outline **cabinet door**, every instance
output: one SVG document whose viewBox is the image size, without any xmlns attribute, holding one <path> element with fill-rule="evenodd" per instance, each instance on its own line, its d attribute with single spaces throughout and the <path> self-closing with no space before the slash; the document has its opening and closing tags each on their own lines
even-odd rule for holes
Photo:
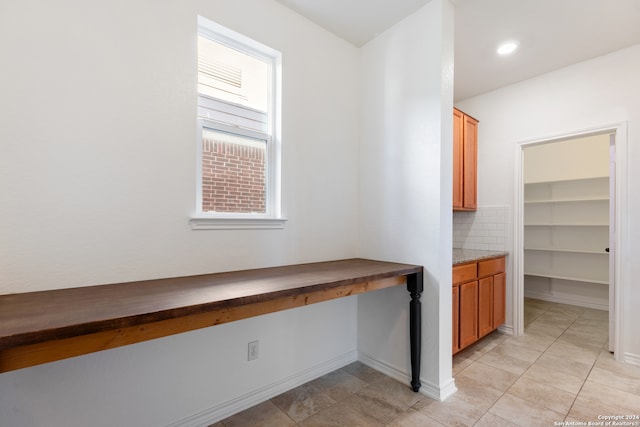
<svg viewBox="0 0 640 427">
<path fill-rule="evenodd" d="M 459 286 L 459 343 L 461 349 L 475 342 L 478 338 L 478 281 L 474 281 L 463 284 Z"/>
<path fill-rule="evenodd" d="M 491 276 L 479 280 L 478 285 L 478 334 L 480 338 L 488 334 L 494 329 L 493 325 L 494 291 L 494 286 L 493 277 Z"/>
<path fill-rule="evenodd" d="M 505 322 L 506 300 L 506 277 L 505 273 L 500 273 L 493 276 L 493 329 L 495 329 Z"/>
<path fill-rule="evenodd" d="M 463 205 L 464 209 L 468 209 L 475 210 L 477 206 L 477 141 L 478 121 L 469 116 L 464 115 L 463 144 L 463 177 L 464 181 L 463 192 Z"/>
<path fill-rule="evenodd" d="M 455 354 L 460 349 L 459 342 L 459 287 L 453 287 L 452 300 L 452 353 Z"/>
<path fill-rule="evenodd" d="M 463 208 L 463 130 L 464 124 L 463 117 L 463 113 L 458 110 L 454 109 L 453 114 L 453 208 Z"/>
</svg>

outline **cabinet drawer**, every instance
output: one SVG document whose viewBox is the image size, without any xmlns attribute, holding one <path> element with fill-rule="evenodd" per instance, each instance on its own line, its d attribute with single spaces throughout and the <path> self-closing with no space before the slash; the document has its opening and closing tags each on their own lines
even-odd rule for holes
<svg viewBox="0 0 640 427">
<path fill-rule="evenodd" d="M 462 283 L 467 281 L 474 280 L 477 276 L 477 263 L 472 263 L 470 264 L 458 265 L 453 267 L 453 277 L 452 284 Z"/>
<path fill-rule="evenodd" d="M 505 271 L 505 256 L 500 258 L 478 262 L 478 277 L 483 277 L 500 273 Z"/>
</svg>

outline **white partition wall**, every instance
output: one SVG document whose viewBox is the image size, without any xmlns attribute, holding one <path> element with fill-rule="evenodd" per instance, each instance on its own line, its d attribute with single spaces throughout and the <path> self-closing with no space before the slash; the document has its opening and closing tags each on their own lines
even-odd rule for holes
<svg viewBox="0 0 640 427">
<path fill-rule="evenodd" d="M 433 0 L 421 9 L 382 34 L 362 48 L 362 94 L 360 162 L 360 183 L 359 254 L 366 258 L 394 260 L 419 264 L 425 267 L 424 290 L 422 297 L 422 392 L 436 399 L 444 399 L 455 391 L 451 368 L 451 308 L 452 174 L 450 166 L 452 162 L 452 125 L 453 9 L 447 0 Z M 358 296 L 358 351 L 361 360 L 394 377 L 404 380 L 408 377 L 408 294 L 400 288 Z"/>
</svg>

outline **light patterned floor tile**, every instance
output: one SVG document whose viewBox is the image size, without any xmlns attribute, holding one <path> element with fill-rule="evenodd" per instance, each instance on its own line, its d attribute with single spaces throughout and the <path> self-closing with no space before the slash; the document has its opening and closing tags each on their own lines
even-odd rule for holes
<svg viewBox="0 0 640 427">
<path fill-rule="evenodd" d="M 525 328 L 525 335 L 531 335 L 541 337 L 553 338 L 554 340 L 562 335 L 567 329 L 563 327 L 551 324 L 544 323 L 540 322 L 534 322 Z"/>
<path fill-rule="evenodd" d="M 572 360 L 562 356 L 552 355 L 545 352 L 537 361 L 535 365 L 561 371 L 568 375 L 574 376 L 585 381 L 593 365 Z"/>
<path fill-rule="evenodd" d="M 566 419 L 568 421 L 573 421 L 585 423 L 596 423 L 603 420 L 598 417 L 606 415 L 618 415 L 627 414 L 629 410 L 610 404 L 603 404 L 602 402 L 591 400 L 579 395 L 573 405 Z"/>
<path fill-rule="evenodd" d="M 474 363 L 474 360 L 460 355 L 454 355 L 452 365 L 453 376 L 455 377 L 463 371 L 467 367 Z"/>
<path fill-rule="evenodd" d="M 488 411 L 493 414 L 514 423 L 519 426 L 526 427 L 553 426 L 555 422 L 560 422 L 564 420 L 565 415 L 551 410 L 507 393 Z"/>
<path fill-rule="evenodd" d="M 512 341 L 506 340 L 484 355 L 478 360 L 486 364 L 520 375 L 526 371 L 540 356 L 543 352 L 514 344 Z"/>
<path fill-rule="evenodd" d="M 429 417 L 447 426 L 471 426 L 484 415 L 486 410 L 478 407 L 458 397 L 454 395 L 441 402 L 432 400 L 424 400 L 420 402 L 414 407 Z"/>
<path fill-rule="evenodd" d="M 526 377 L 520 377 L 509 390 L 508 393 L 557 412 L 566 415 L 571 407 L 576 397 L 577 393 L 571 393 L 552 386 L 546 383 L 538 381 L 534 379 Z"/>
<path fill-rule="evenodd" d="M 575 345 L 565 341 L 558 340 L 551 345 L 544 354 L 560 357 L 587 364 L 591 366 L 594 364 L 600 353 L 601 347 L 597 348 Z"/>
<path fill-rule="evenodd" d="M 518 425 L 511 422 L 491 413 L 492 412 L 487 412 L 478 422 L 474 424 L 474 427 L 518 427 Z"/>
<path fill-rule="evenodd" d="M 513 373 L 505 370 L 488 365 L 478 361 L 463 371 L 458 377 L 467 377 L 472 379 L 481 384 L 491 387 L 500 391 L 506 391 L 517 379 L 519 375 Z"/>
<path fill-rule="evenodd" d="M 561 310 L 557 310 L 549 309 L 542 315 L 538 319 L 538 321 L 547 322 L 552 322 L 557 325 L 561 325 L 567 327 L 567 328 L 580 317 L 580 313 L 574 312 L 566 312 Z"/>
<path fill-rule="evenodd" d="M 270 401 L 267 401 L 262 403 L 237 414 L 222 421 L 225 427 L 252 427 L 256 425 L 256 420 L 260 420 L 260 426 L 265 427 L 284 427 L 295 426 L 295 422 L 288 417 Z"/>
<path fill-rule="evenodd" d="M 640 378 L 636 378 L 610 371 L 602 369 L 598 367 L 594 367 L 591 371 L 588 377 L 588 380 L 609 386 L 613 388 L 640 396 Z"/>
<path fill-rule="evenodd" d="M 603 349 L 598 358 L 594 366 L 602 369 L 633 378 L 640 379 L 640 367 L 618 362 L 615 360 L 613 355 L 605 349 Z"/>
<path fill-rule="evenodd" d="M 615 406 L 627 409 L 628 412 L 634 414 L 640 411 L 640 395 L 623 391 L 601 383 L 588 379 L 587 380 L 580 391 L 579 395 L 590 400 L 597 401 L 607 405 Z"/>
<path fill-rule="evenodd" d="M 443 427 L 444 425 L 433 419 L 428 416 L 422 412 L 411 409 L 406 412 L 400 416 L 386 427 Z"/>
<path fill-rule="evenodd" d="M 307 427 L 372 427 L 383 426 L 383 424 L 374 420 L 367 419 L 353 411 L 342 403 L 338 403 L 318 413 L 311 416 L 299 424 L 300 426 Z"/>
<path fill-rule="evenodd" d="M 556 341 L 557 337 L 540 335 L 527 333 L 525 330 L 525 334 L 520 336 L 510 336 L 505 342 L 538 351 L 545 351 L 549 347 Z"/>
<path fill-rule="evenodd" d="M 541 351 L 532 349 L 515 344 L 508 340 L 506 340 L 491 351 L 493 353 L 497 353 L 515 358 L 522 361 L 533 363 L 539 358 L 542 353 Z"/>
<path fill-rule="evenodd" d="M 461 357 L 473 360 L 477 360 L 478 359 L 501 343 L 509 337 L 507 336 L 498 332 L 499 331 L 495 331 L 478 342 L 467 348 L 458 353 L 455 357 Z"/>
<path fill-rule="evenodd" d="M 572 328 L 568 328 L 558 339 L 558 341 L 567 343 L 593 351 L 599 352 L 608 341 L 608 334 L 591 333 L 575 330 Z"/>
<path fill-rule="evenodd" d="M 494 351 L 488 352 L 477 361 L 506 371 L 518 376 L 523 374 L 534 362 L 528 362 L 504 353 L 498 352 Z"/>
<path fill-rule="evenodd" d="M 386 376 L 370 367 L 359 362 L 354 362 L 342 368 L 346 372 L 368 384 L 374 381 Z"/>
<path fill-rule="evenodd" d="M 372 422 L 386 424 L 391 422 L 409 408 L 409 401 L 404 401 L 392 393 L 388 393 L 384 390 L 372 386 L 368 386 L 343 401 L 344 405 L 364 418 Z M 418 400 L 425 396 L 413 393 L 419 395 Z M 395 381 L 390 378 L 389 381 Z M 411 396 L 415 399 L 417 397 Z"/>
<path fill-rule="evenodd" d="M 605 310 L 600 310 L 596 309 L 586 308 L 582 315 L 581 314 L 581 318 L 590 319 L 594 319 L 598 320 L 603 323 L 608 324 L 609 314 L 609 312 Z"/>
<path fill-rule="evenodd" d="M 341 369 L 330 373 L 310 382 L 309 384 L 315 387 L 321 392 L 335 401 L 340 401 L 345 399 L 368 385 L 367 383 Z"/>
<path fill-rule="evenodd" d="M 548 307 L 547 312 L 550 313 L 576 318 L 583 314 L 586 308 L 582 307 L 573 305 L 563 304 L 556 303 Z"/>
<path fill-rule="evenodd" d="M 368 389 L 376 391 L 388 397 L 390 401 L 394 402 L 396 406 L 403 410 L 405 410 L 424 398 L 426 395 L 413 391 L 408 383 L 402 383 L 389 377 L 383 377 L 385 378 L 373 382 L 369 385 Z"/>
<path fill-rule="evenodd" d="M 530 378 L 535 380 L 576 395 L 582 387 L 584 380 L 575 376 L 569 375 L 559 369 L 535 363 L 521 378 Z"/>
<path fill-rule="evenodd" d="M 459 376 L 455 381 L 458 390 L 455 395 L 456 397 L 465 401 L 485 411 L 489 409 L 501 396 L 503 392 L 481 383 L 470 377 Z"/>
<path fill-rule="evenodd" d="M 442 403 L 412 391 L 407 384 L 400 383 L 361 363 L 356 362 L 215 424 L 210 427 L 278 426 L 329 427 L 408 427 L 475 426 L 480 427 L 551 426 L 562 421 L 596 422 L 599 415 L 638 413 L 640 406 L 640 368 L 616 362 L 607 350 L 608 334 L 608 313 L 596 310 L 525 299 L 527 326 L 523 337 L 514 337 L 495 332 L 453 357 L 453 369 L 457 392 Z"/>
<path fill-rule="evenodd" d="M 323 394 L 316 388 L 308 383 L 275 397 L 271 400 L 277 407 L 295 421 L 299 422 L 320 411 L 332 405 L 335 401 Z"/>
</svg>

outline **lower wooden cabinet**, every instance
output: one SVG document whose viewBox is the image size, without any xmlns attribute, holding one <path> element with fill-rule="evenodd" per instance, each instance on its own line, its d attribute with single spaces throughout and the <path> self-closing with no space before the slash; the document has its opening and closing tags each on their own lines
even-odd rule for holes
<svg viewBox="0 0 640 427">
<path fill-rule="evenodd" d="M 505 323 L 506 319 L 506 273 L 502 272 L 493 276 L 493 302 L 494 306 L 493 311 L 493 329 L 497 329 L 501 325 Z"/>
<path fill-rule="evenodd" d="M 474 281 L 465 283 L 459 286 L 460 297 L 459 312 L 459 343 L 461 349 L 477 341 L 478 337 L 478 281 Z"/>
<path fill-rule="evenodd" d="M 493 277 L 489 276 L 478 281 L 479 286 L 478 297 L 478 338 L 482 338 L 494 329 L 493 325 L 494 297 L 493 292 L 494 288 Z"/>
<path fill-rule="evenodd" d="M 505 257 L 491 259 L 453 266 L 453 288 L 452 299 L 453 327 L 452 350 L 454 354 L 477 341 L 503 324 L 505 320 L 506 285 L 505 264 Z"/>
</svg>

